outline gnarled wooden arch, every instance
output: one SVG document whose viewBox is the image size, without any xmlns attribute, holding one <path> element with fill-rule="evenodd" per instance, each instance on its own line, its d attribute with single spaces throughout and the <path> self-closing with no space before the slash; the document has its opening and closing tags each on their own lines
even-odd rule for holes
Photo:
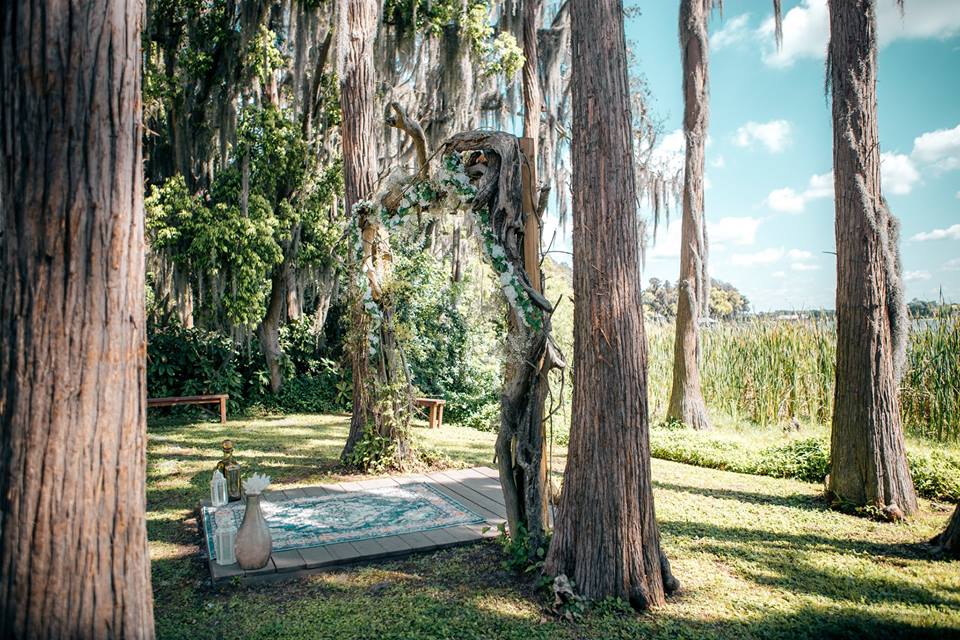
<svg viewBox="0 0 960 640">
<path fill-rule="evenodd" d="M 468 131 L 451 136 L 440 148 L 441 162 L 446 162 L 450 154 L 460 154 L 472 197 L 462 197 L 463 206 L 471 209 L 479 221 L 481 239 L 487 248 L 498 246 L 497 262 L 511 273 L 524 299 L 511 301 L 507 356 L 501 400 L 501 422 L 495 450 L 511 535 L 527 535 L 531 559 L 545 542 L 548 525 L 548 481 L 545 457 L 545 406 L 551 370 L 565 368 L 564 359 L 552 337 L 550 323 L 553 307 L 533 283 L 528 268 L 537 269 L 535 281 L 539 283 L 539 249 L 534 256 L 524 256 L 525 216 L 537 213 L 523 210 L 523 160 L 518 137 L 504 132 Z M 367 307 L 380 319 L 375 386 L 398 380 L 401 374 L 409 381 L 404 361 L 392 331 L 393 303 L 380 287 L 390 268 L 389 232 L 384 220 L 396 219 L 408 193 L 419 193 L 424 184 L 430 184 L 428 156 L 422 130 L 396 104 L 390 104 L 386 124 L 401 129 L 413 138 L 419 165 L 413 176 L 388 175 L 373 203 L 367 203 L 356 212 L 362 247 L 361 268 L 369 284 L 370 297 L 377 308 Z M 401 411 L 403 424 L 408 423 L 410 406 L 399 407 L 395 398 L 389 401 L 394 421 Z M 374 420 L 383 436 L 396 435 L 374 409 Z M 539 237 L 532 246 L 539 248 Z"/>
</svg>

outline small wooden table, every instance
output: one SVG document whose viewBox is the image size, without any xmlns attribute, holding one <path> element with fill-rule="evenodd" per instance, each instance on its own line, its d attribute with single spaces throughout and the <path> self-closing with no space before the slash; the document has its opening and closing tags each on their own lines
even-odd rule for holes
<svg viewBox="0 0 960 640">
<path fill-rule="evenodd" d="M 219 415 L 221 424 L 225 424 L 227 420 L 226 415 L 226 410 L 228 394 L 216 394 L 212 395 L 204 395 L 177 397 L 157 398 L 147 398 L 147 407 L 153 407 L 172 406 L 188 404 L 198 405 L 213 404 L 219 404 Z"/>
<path fill-rule="evenodd" d="M 414 407 L 424 407 L 429 409 L 429 413 L 428 422 L 429 428 L 440 428 L 442 425 L 445 400 L 441 399 L 423 398 L 414 398 Z"/>
</svg>

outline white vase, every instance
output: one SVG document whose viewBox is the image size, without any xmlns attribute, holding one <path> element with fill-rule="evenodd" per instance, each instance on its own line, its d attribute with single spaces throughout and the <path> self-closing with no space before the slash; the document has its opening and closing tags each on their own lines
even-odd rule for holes
<svg viewBox="0 0 960 640">
<path fill-rule="evenodd" d="M 272 540 L 267 523 L 261 511 L 259 494 L 247 494 L 246 499 L 246 505 L 243 519 L 236 537 L 235 550 L 236 560 L 240 567 L 246 570 L 260 569 L 268 563 L 272 550 Z"/>
</svg>

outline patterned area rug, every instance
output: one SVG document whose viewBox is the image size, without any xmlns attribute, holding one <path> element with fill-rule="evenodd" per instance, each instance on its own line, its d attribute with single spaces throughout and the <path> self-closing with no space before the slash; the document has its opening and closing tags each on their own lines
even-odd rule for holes
<svg viewBox="0 0 960 640">
<path fill-rule="evenodd" d="M 274 551 L 313 547 L 482 522 L 482 517 L 426 484 L 410 483 L 398 486 L 275 501 L 261 500 L 261 507 L 272 537 Z M 238 529 L 242 521 L 245 505 L 241 500 L 219 508 L 203 507 L 203 516 L 208 549 L 211 559 L 215 559 L 214 538 L 217 524 L 215 513 L 227 511 Z"/>
</svg>

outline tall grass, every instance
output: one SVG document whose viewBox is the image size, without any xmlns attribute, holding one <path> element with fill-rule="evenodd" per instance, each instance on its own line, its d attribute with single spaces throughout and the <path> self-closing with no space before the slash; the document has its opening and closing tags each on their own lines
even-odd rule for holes
<svg viewBox="0 0 960 640">
<path fill-rule="evenodd" d="M 794 417 L 803 422 L 829 423 L 832 414 L 836 337 L 833 322 L 798 321 L 753 321 L 704 327 L 702 332 L 701 375 L 705 400 L 712 409 L 762 425 L 784 423 Z M 944 314 L 932 320 L 914 323 L 910 344 L 907 370 L 901 385 L 903 419 L 907 429 L 918 435 L 944 440 L 960 440 L 960 314 Z M 665 414 L 670 393 L 674 334 L 672 326 L 648 325 L 649 355 L 649 382 L 651 414 L 656 421 Z"/>
</svg>

